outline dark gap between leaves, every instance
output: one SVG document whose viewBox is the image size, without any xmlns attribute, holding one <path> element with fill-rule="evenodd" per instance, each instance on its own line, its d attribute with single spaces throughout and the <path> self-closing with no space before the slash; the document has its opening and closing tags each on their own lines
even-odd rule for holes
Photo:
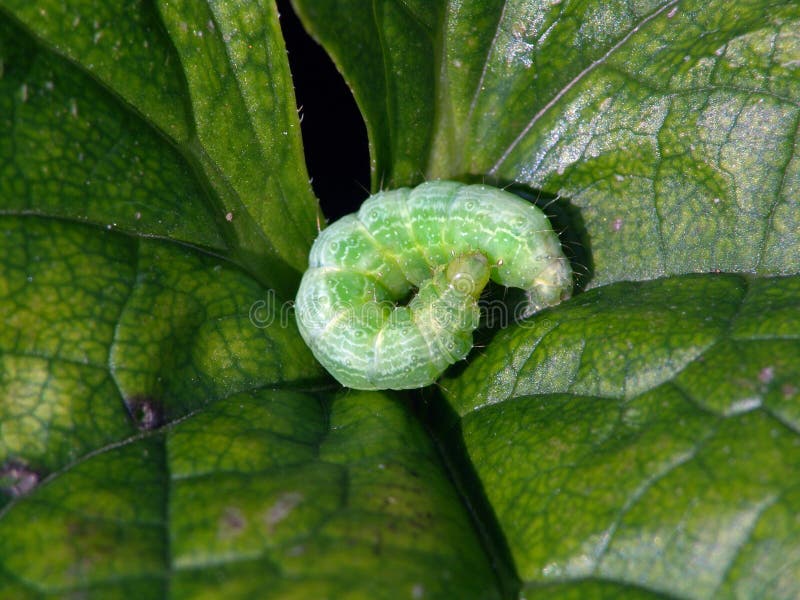
<svg viewBox="0 0 800 600">
<path fill-rule="evenodd" d="M 314 191 L 319 199 L 324 214 L 330 222 L 356 211 L 369 193 L 370 182 L 368 141 L 365 124 L 348 86 L 323 48 L 306 33 L 288 0 L 278 0 L 277 4 L 295 90 L 296 99 L 302 120 L 301 125 L 306 162 Z"/>
</svg>

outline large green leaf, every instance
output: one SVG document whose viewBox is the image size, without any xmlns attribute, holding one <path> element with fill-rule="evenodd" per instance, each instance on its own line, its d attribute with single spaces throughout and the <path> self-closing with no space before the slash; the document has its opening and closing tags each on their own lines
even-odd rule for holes
<svg viewBox="0 0 800 600">
<path fill-rule="evenodd" d="M 794 598 L 800 588 L 800 489 L 797 478 L 800 454 L 800 278 L 754 279 L 723 275 L 681 277 L 645 283 L 621 283 L 593 290 L 519 325 L 505 329 L 459 378 L 442 383 L 459 416 L 449 434 L 460 438 L 481 481 L 522 581 L 532 592 L 544 584 L 567 595 L 579 581 L 584 594 L 598 593 L 610 582 L 687 598 L 736 597 Z"/>
<path fill-rule="evenodd" d="M 366 0 L 294 0 L 307 26 L 329 49 L 353 87 L 369 129 L 376 162 L 373 184 L 398 185 L 430 178 L 491 177 L 503 183 L 518 182 L 557 196 L 573 216 L 570 226 L 591 256 L 591 286 L 624 279 L 649 279 L 667 274 L 717 270 L 769 274 L 797 273 L 800 268 L 800 157 L 796 143 L 800 113 L 800 3 L 751 0 L 746 2 L 653 0 L 646 2 L 543 2 L 536 0 L 377 3 Z"/>
<path fill-rule="evenodd" d="M 138 428 L 150 430 L 234 393 L 267 385 L 306 385 L 322 380 L 322 374 L 291 320 L 283 323 L 277 298 L 234 265 L 187 248 L 159 240 L 139 239 L 85 225 L 30 216 L 4 217 L 0 229 L 0 321 L 4 324 L 0 339 L 0 464 L 16 464 L 39 473 L 49 472 L 86 453 L 129 436 Z"/>
<path fill-rule="evenodd" d="M 485 598 L 498 598 L 498 585 L 461 502 L 443 470 L 430 439 L 401 403 L 380 394 L 349 394 L 330 403 L 311 396 L 260 389 L 232 396 L 158 431 L 129 437 L 78 456 L 64 469 L 49 474 L 36 489 L 18 497 L 0 511 L 0 597 L 10 599 L 88 596 L 102 598 Z"/>
<path fill-rule="evenodd" d="M 40 474 L 63 466 L 66 462 L 99 446 L 119 440 L 137 428 L 153 428 L 225 396 L 257 386 L 320 381 L 322 374 L 281 305 L 281 296 L 256 281 L 271 281 L 291 291 L 291 282 L 267 252 L 257 260 L 272 267 L 273 272 L 250 274 L 219 256 L 226 254 L 252 268 L 234 230 L 183 158 L 164 139 L 81 70 L 42 48 L 4 16 L 0 24 L 2 129 L 0 183 L 3 240 L 0 246 L 0 315 L 4 324 L 0 344 L 3 395 L 0 407 L 0 463 Z M 149 114 L 154 124 L 172 132 L 166 120 L 181 112 L 158 111 L 158 93 L 173 88 L 143 74 L 125 77 L 125 69 L 135 67 L 129 52 L 144 52 L 121 44 L 120 31 L 101 29 L 102 13 L 77 13 L 71 16 L 68 39 L 105 65 L 85 69 L 91 74 L 124 83 L 121 94 Z M 108 21 L 111 25 L 151 34 L 169 45 L 145 6 L 131 18 Z M 64 4 L 54 5 L 53 12 L 24 3 L 20 16 L 43 19 L 61 32 Z M 125 58 L 107 51 L 96 57 L 93 44 L 113 32 Z M 80 22 L 93 22 L 94 36 L 87 38 Z"/>
<path fill-rule="evenodd" d="M 45 53 L 41 59 L 28 60 L 26 54 L 37 53 L 37 45 L 17 34 L 2 45 L 12 56 L 3 58 L 23 91 L 17 94 L 17 105 L 36 98 L 37 122 L 11 120 L 6 125 L 10 135 L 26 139 L 29 130 L 57 132 L 57 147 L 64 146 L 58 159 L 66 165 L 86 160 L 90 183 L 98 177 L 120 186 L 136 184 L 136 179 L 115 163 L 128 159 L 127 169 L 144 180 L 161 176 L 157 162 L 148 170 L 146 161 L 157 161 L 157 152 L 137 144 L 139 138 L 152 139 L 154 134 L 119 106 L 108 105 L 107 95 L 85 77 L 93 76 L 173 142 L 183 160 L 194 167 L 193 187 L 168 198 L 168 208 L 179 206 L 184 220 L 203 219 L 209 211 L 232 256 L 253 271 L 264 282 L 289 295 L 306 265 L 308 249 L 317 229 L 316 205 L 305 168 L 291 81 L 274 3 L 203 2 L 183 3 L 128 0 L 110 3 L 85 0 L 30 2 L 26 0 L 2 0 L 0 7 L 54 50 L 79 64 L 83 73 L 77 73 Z M 83 217 L 125 226 L 140 234 L 162 233 L 149 222 L 130 222 L 137 211 L 125 203 L 127 190 L 113 190 L 109 200 L 118 214 L 88 214 Z M 70 147 L 72 128 L 94 126 L 98 121 L 112 146 L 109 152 L 90 138 L 84 142 L 88 149 Z M 24 201 L 39 212 L 64 214 L 68 209 L 53 209 L 30 191 Z M 156 193 L 172 190 L 167 176 Z M 40 162 L 48 158 L 40 148 L 32 154 Z M 53 173 L 42 173 L 36 176 L 52 184 Z M 207 236 L 187 240 L 205 245 Z M 211 191 L 205 199 L 197 188 Z M 83 216 L 76 210 L 68 216 Z"/>
</svg>

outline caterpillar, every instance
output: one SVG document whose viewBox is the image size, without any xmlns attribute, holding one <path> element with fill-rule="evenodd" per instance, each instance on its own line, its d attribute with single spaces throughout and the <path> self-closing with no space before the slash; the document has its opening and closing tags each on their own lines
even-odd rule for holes
<svg viewBox="0 0 800 600">
<path fill-rule="evenodd" d="M 380 192 L 369 197 L 357 212 L 342 218 L 321 231 L 310 250 L 308 270 L 304 273 L 294 305 L 299 331 L 317 359 L 344 386 L 361 390 L 419 388 L 433 383 L 448 366 L 466 357 L 472 346 L 472 334 L 479 324 L 479 297 L 490 279 L 502 285 L 526 290 L 528 314 L 570 298 L 572 287 L 572 269 L 548 220 L 539 208 L 506 191 L 485 185 L 470 185 L 444 180 L 424 183 L 416 187 Z"/>
</svg>

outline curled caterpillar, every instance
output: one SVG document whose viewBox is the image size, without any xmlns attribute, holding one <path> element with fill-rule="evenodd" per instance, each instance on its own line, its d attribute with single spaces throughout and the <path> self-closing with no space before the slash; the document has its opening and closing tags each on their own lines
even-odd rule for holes
<svg viewBox="0 0 800 600">
<path fill-rule="evenodd" d="M 472 346 L 472 335 L 479 321 L 478 298 L 489 279 L 504 286 L 525 289 L 528 301 L 528 314 L 568 298 L 572 289 L 572 272 L 559 241 L 542 210 L 508 192 L 485 185 L 469 185 L 448 181 L 433 181 L 413 187 L 378 193 L 367 199 L 357 213 L 343 217 L 321 232 L 310 251 L 309 269 L 304 273 L 294 306 L 300 332 L 319 362 L 344 386 L 357 389 L 406 389 L 432 384 L 448 366 L 466 357 Z M 403 305 L 415 288 L 417 293 Z"/>
</svg>

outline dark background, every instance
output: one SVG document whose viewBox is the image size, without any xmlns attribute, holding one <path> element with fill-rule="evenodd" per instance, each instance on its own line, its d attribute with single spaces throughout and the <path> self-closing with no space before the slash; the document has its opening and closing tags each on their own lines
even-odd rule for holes
<svg viewBox="0 0 800 600">
<path fill-rule="evenodd" d="M 305 31 L 287 0 L 278 0 L 277 4 L 294 84 L 298 108 L 302 119 L 301 126 L 307 166 L 314 191 L 329 222 L 355 211 L 369 194 L 370 181 L 368 143 L 365 125 L 350 90 L 328 55 Z"/>
</svg>

